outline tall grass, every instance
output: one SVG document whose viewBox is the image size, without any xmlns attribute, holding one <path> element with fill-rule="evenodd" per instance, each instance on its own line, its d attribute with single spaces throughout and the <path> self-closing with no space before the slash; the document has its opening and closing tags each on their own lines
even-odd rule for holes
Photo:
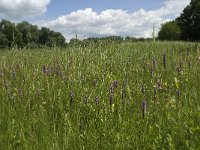
<svg viewBox="0 0 200 150">
<path fill-rule="evenodd" d="M 57 48 L 51 49 L 20 50 L 0 51 L 0 149 L 76 149 L 171 149 L 200 149 L 200 74 L 200 48 L 198 44 L 192 43 L 170 42 L 158 42 L 156 43 L 146 43 L 96 44 L 92 44 L 86 47 L 70 47 L 66 49 L 61 49 Z"/>
</svg>

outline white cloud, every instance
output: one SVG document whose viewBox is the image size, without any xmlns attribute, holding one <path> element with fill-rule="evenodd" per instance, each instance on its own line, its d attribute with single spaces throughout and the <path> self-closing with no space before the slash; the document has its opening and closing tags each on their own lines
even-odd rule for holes
<svg viewBox="0 0 200 150">
<path fill-rule="evenodd" d="M 23 18 L 35 16 L 40 15 L 46 12 L 47 8 L 47 6 L 50 2 L 50 0 L 0 0 L 0 15 L 6 17 L 13 19 L 19 18 Z"/>
<path fill-rule="evenodd" d="M 128 12 L 120 9 L 116 10 L 111 9 L 103 11 L 99 13 L 92 10 L 92 8 L 87 8 L 84 10 L 79 10 L 66 15 L 61 16 L 54 20 L 46 21 L 41 21 L 38 26 L 46 26 L 54 30 L 61 32 L 66 38 L 68 42 L 70 38 L 75 37 L 76 32 L 79 38 L 85 37 L 95 37 L 113 35 L 127 36 L 142 37 L 152 37 L 152 27 L 154 23 L 157 31 L 159 30 L 160 26 L 163 22 L 171 20 L 180 15 L 185 6 L 189 4 L 190 0 L 169 0 L 164 2 L 162 7 L 158 9 L 154 10 L 147 11 L 143 9 L 139 9 L 138 11 L 132 12 Z"/>
</svg>

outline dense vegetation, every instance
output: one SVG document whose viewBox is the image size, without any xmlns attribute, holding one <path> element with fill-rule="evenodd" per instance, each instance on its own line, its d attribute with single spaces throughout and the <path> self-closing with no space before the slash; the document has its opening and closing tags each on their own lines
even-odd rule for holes
<svg viewBox="0 0 200 150">
<path fill-rule="evenodd" d="M 144 43 L 123 43 L 119 44 L 105 43 L 101 43 L 84 46 L 71 46 L 66 49 L 60 49 L 56 47 L 49 49 L 22 50 L 14 49 L 0 52 L 0 145 L 1 149 L 81 149 L 151 149 L 200 149 L 200 105 L 199 101 L 200 93 L 200 45 L 193 43 L 174 43 L 170 42 Z"/>
<path fill-rule="evenodd" d="M 168 22 L 163 24 L 158 35 L 158 38 L 162 40 L 179 40 L 196 41 L 200 41 L 200 0 L 191 0 L 190 4 L 185 8 L 179 17 L 178 17 L 173 21 Z"/>
<path fill-rule="evenodd" d="M 63 35 L 61 33 L 52 31 L 49 29 L 45 27 L 43 27 L 40 29 L 35 25 L 31 25 L 31 24 L 25 21 L 22 22 L 17 24 L 11 22 L 7 20 L 3 20 L 1 21 L 0 22 L 0 48 L 12 47 L 17 46 L 18 48 L 22 48 L 26 46 L 31 47 L 38 47 L 42 45 L 51 46 L 49 47 L 56 46 L 65 46 L 65 39 Z"/>
</svg>

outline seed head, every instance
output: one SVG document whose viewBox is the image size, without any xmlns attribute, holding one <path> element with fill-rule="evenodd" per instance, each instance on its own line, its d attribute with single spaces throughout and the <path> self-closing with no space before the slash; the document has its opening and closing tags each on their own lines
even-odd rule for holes
<svg viewBox="0 0 200 150">
<path fill-rule="evenodd" d="M 36 96 L 40 97 L 38 96 L 42 95 L 40 93 L 40 89 L 37 89 L 36 92 Z"/>
<path fill-rule="evenodd" d="M 18 90 L 18 94 L 21 98 L 23 95 L 22 89 L 20 89 Z"/>
<path fill-rule="evenodd" d="M 14 70 L 12 74 L 13 79 L 16 79 L 16 71 Z"/>
<path fill-rule="evenodd" d="M 181 68 L 179 66 L 177 70 L 178 74 L 179 76 L 181 73 Z"/>
</svg>

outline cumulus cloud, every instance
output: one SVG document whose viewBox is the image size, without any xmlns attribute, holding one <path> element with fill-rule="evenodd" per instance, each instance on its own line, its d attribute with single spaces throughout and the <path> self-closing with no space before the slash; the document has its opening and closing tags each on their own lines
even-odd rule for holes
<svg viewBox="0 0 200 150">
<path fill-rule="evenodd" d="M 50 2 L 50 0 L 0 0 L 0 12 L 1 16 L 4 16 L 10 18 L 23 18 L 35 16 L 40 15 L 46 12 L 47 8 L 47 6 Z"/>
<path fill-rule="evenodd" d="M 115 10 L 111 9 L 103 11 L 99 13 L 95 12 L 92 8 L 87 8 L 83 10 L 79 10 L 66 15 L 61 16 L 54 20 L 46 21 L 41 21 L 38 25 L 46 26 L 54 30 L 61 32 L 66 38 L 68 42 L 70 38 L 75 37 L 76 32 L 79 38 L 85 37 L 95 37 L 113 35 L 127 36 L 142 37 L 152 37 L 152 27 L 154 23 L 157 31 L 158 31 L 160 26 L 163 22 L 171 20 L 180 15 L 185 6 L 189 4 L 190 0 L 169 0 L 164 2 L 162 7 L 158 9 L 154 10 L 150 10 L 148 11 L 144 9 L 140 9 L 134 12 L 128 12 L 124 10 L 119 9 Z"/>
</svg>

